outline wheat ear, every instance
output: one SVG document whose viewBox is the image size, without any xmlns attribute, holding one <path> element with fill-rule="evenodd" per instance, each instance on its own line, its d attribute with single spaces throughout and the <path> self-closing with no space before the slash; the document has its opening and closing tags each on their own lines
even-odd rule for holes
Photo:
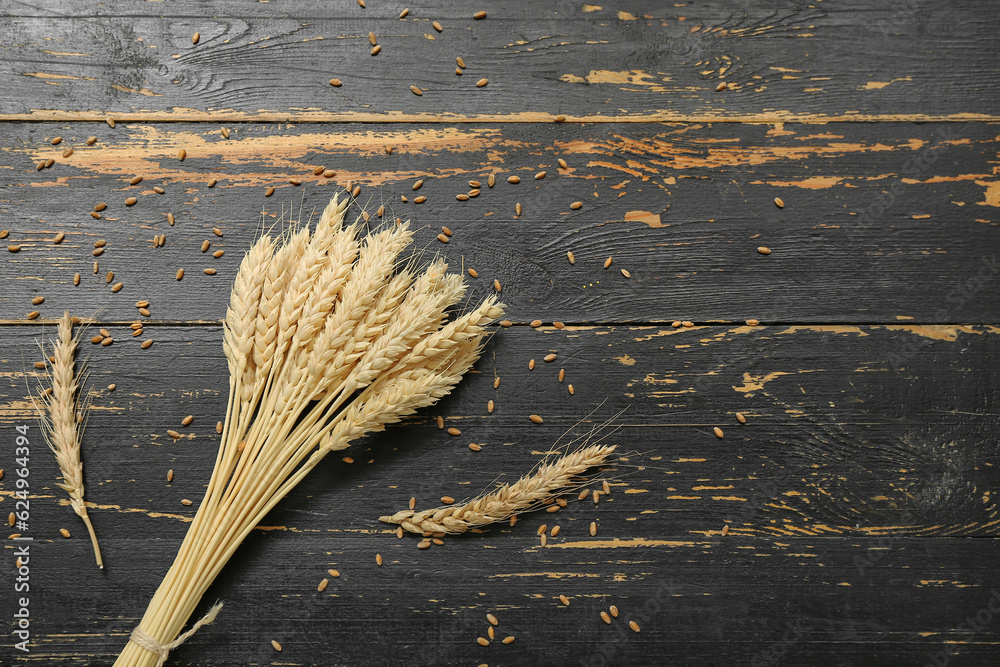
<svg viewBox="0 0 1000 667">
<path fill-rule="evenodd" d="M 73 510 L 85 523 L 91 539 L 97 564 L 103 569 L 103 562 L 97 539 L 84 502 L 83 468 L 80 453 L 87 406 L 78 404 L 79 377 L 74 370 L 74 360 L 79 338 L 72 335 L 73 321 L 67 310 L 58 322 L 57 339 L 51 342 L 51 355 L 48 359 L 48 376 L 51 386 L 51 392 L 47 389 L 40 393 L 40 401 L 36 403 L 45 439 L 55 455 L 64 480 L 56 485 L 68 493 Z"/>
<path fill-rule="evenodd" d="M 514 515 L 535 509 L 554 496 L 559 491 L 575 485 L 577 478 L 591 468 L 604 464 L 617 447 L 605 445 L 592 445 L 558 457 L 554 461 L 540 464 L 533 473 L 522 477 L 512 485 L 505 484 L 464 504 L 420 511 L 404 510 L 390 516 L 380 516 L 380 521 L 399 525 L 406 531 L 419 534 L 441 532 L 449 534 L 459 534 L 475 528 L 507 520 Z"/>
</svg>

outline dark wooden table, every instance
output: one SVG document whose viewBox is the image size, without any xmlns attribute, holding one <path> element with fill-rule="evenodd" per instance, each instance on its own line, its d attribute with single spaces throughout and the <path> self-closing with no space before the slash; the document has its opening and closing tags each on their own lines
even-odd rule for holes
<svg viewBox="0 0 1000 667">
<path fill-rule="evenodd" d="M 353 465 L 331 457 L 276 509 L 245 544 L 203 601 L 225 600 L 222 615 L 171 655 L 168 665 L 898 665 L 997 664 L 1000 659 L 998 389 L 1000 250 L 1000 7 L 993 1 L 630 3 L 549 2 L 417 4 L 354 2 L 7 0 L 0 10 L 0 227 L 19 248 L 0 264 L 0 461 L 3 516 L 15 507 L 15 427 L 28 425 L 31 444 L 30 593 L 16 593 L 15 542 L 6 541 L 0 611 L 13 632 L 21 595 L 30 598 L 29 653 L 2 642 L 0 664 L 111 664 L 176 553 L 211 472 L 228 384 L 219 326 L 237 265 L 262 225 L 311 214 L 347 183 L 361 185 L 356 208 L 413 220 L 419 246 L 477 272 L 469 299 L 487 295 L 498 278 L 513 326 L 496 332 L 474 372 L 441 404 L 352 447 Z M 621 447 L 610 496 L 421 550 L 376 520 L 416 497 L 423 508 L 445 495 L 462 498 L 528 470 L 567 429 L 585 430 L 627 408 L 607 441 Z M 84 444 L 87 496 L 108 567 L 97 571 L 84 530 L 57 487 L 57 465 L 40 438 L 29 396 L 38 348 L 64 309 L 114 333 L 113 346 L 85 346 L 93 411 Z M 491 612 L 515 643 L 478 646 Z M 145 350 L 127 333 L 138 318 L 156 344 Z M 541 548 L 535 528 L 556 522 L 562 532 Z M 343 573 L 322 593 L 315 589 L 330 567 Z M 479 197 L 458 202 L 472 179 L 483 183 Z M 598 615 L 614 603 L 622 613 L 609 627 Z M 438 414 L 463 433 L 453 438 L 436 427 Z M 108 242 L 95 272 L 92 251 L 99 238 Z M 434 239 L 444 224 L 455 232 L 447 246 Z M 140 319 L 134 303 L 149 299 L 152 316 Z M 384 49 L 372 57 L 369 31 Z"/>
</svg>

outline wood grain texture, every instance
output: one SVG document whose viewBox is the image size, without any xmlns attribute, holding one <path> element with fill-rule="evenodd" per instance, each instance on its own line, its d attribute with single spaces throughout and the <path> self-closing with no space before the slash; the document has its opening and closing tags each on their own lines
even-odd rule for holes
<svg viewBox="0 0 1000 667">
<path fill-rule="evenodd" d="M 384 202 L 386 220 L 404 216 L 419 228 L 416 247 L 480 272 L 472 293 L 482 295 L 498 277 L 512 319 L 574 322 L 671 321 L 891 322 L 903 317 L 926 323 L 1000 322 L 1000 305 L 994 297 L 999 276 L 996 211 L 1000 201 L 995 159 L 1000 144 L 992 125 L 927 124 L 738 126 L 734 124 L 482 126 L 405 125 L 345 127 L 332 133 L 327 125 L 234 125 L 227 141 L 214 124 L 119 124 L 9 124 L 8 142 L 0 150 L 0 215 L 20 253 L 7 254 L 0 275 L 12 278 L 0 299 L 5 318 L 24 318 L 35 295 L 46 296 L 42 317 L 56 317 L 70 304 L 79 313 L 119 322 L 136 316 L 135 300 L 150 299 L 154 321 L 204 321 L 222 318 L 236 267 L 262 226 L 277 222 L 282 212 L 305 215 L 323 207 L 336 189 L 352 182 L 363 186 L 358 201 L 373 217 Z M 481 195 L 464 203 L 455 197 L 470 190 L 469 180 L 481 180 Z M 96 276 L 92 270 L 94 241 L 107 240 Z M 444 224 L 456 233 L 447 246 L 433 240 Z M 106 280 L 109 269 L 126 288 L 113 295 Z M 109 204 L 98 221 L 89 214 L 98 201 Z M 337 172 L 333 178 L 312 175 L 318 165 Z M 57 164 L 38 172 L 34 165 L 51 157 Z M 156 234 L 166 234 L 166 246 L 153 248 Z M 80 287 L 70 285 L 75 271 L 83 276 Z M 90 134 L 100 137 L 96 146 L 83 145 Z M 489 174 L 497 175 L 496 187 L 485 187 Z M 59 231 L 67 235 L 59 246 L 51 241 Z M 769 257 L 757 253 L 757 246 L 772 248 Z"/>
<path fill-rule="evenodd" d="M 328 458 L 255 530 L 202 602 L 226 601 L 221 617 L 171 654 L 168 665 L 721 665 L 993 665 L 1000 642 L 998 557 L 1000 281 L 998 5 L 988 1 L 666 3 L 658 2 L 421 3 L 400 21 L 401 2 L 116 1 L 36 0 L 0 6 L 0 231 L 0 439 L 0 517 L 15 508 L 17 425 L 30 425 L 30 654 L 0 645 L 0 664 L 108 665 L 119 652 L 172 560 L 209 480 L 228 388 L 219 327 L 237 265 L 258 232 L 321 208 L 339 187 L 361 185 L 356 211 L 412 219 L 423 256 L 445 255 L 456 270 L 477 269 L 469 301 L 483 297 L 498 278 L 513 326 L 496 330 L 484 356 L 452 396 L 340 456 Z M 376 519 L 408 506 L 433 507 L 444 494 L 460 499 L 527 472 L 563 433 L 582 434 L 625 408 L 605 441 L 620 445 L 620 461 L 604 473 L 612 494 L 420 550 Z M 93 409 L 83 448 L 88 501 L 108 567 L 97 571 L 85 532 L 56 484 L 58 466 L 40 438 L 28 394 L 41 341 L 65 308 L 114 333 L 111 347 L 83 343 Z M 15 542 L 5 539 L 0 617 L 13 619 L 18 606 Z M 483 648 L 488 612 L 500 618 L 496 641 Z M 561 531 L 542 548 L 535 531 L 542 522 Z M 343 573 L 322 593 L 315 588 L 330 567 Z M 613 603 L 622 613 L 609 627 L 598 616 Z M 479 196 L 458 202 L 474 180 L 483 181 Z M 448 245 L 434 240 L 443 225 L 455 232 Z M 151 317 L 138 318 L 138 300 L 151 300 Z M 138 339 L 127 328 L 136 318 L 148 321 Z M 99 221 L 89 215 L 97 201 L 109 204 Z M 94 242 L 107 241 L 94 274 Z M 462 435 L 437 430 L 438 414 Z M 369 31 L 383 48 L 370 56 Z"/>
<path fill-rule="evenodd" d="M 59 117 L 167 119 L 426 120 L 453 122 L 469 117 L 530 121 L 551 120 L 557 115 L 588 122 L 628 118 L 642 120 L 738 119 L 775 120 L 871 120 L 998 119 L 1000 76 L 993 66 L 1000 54 L 994 34 L 999 10 L 988 0 L 944 4 L 925 0 L 873 5 L 858 1 L 822 4 L 795 0 L 680 7 L 651 1 L 590 5 L 578 2 L 506 3 L 490 7 L 487 20 L 473 21 L 471 4 L 413 6 L 406 20 L 396 18 L 405 3 L 379 3 L 363 10 L 355 3 L 283 3 L 231 2 L 207 12 L 203 2 L 146 3 L 131 0 L 95 9 L 91 3 L 50 1 L 7 5 L 0 60 L 0 74 L 10 87 L 0 103 L 4 117 Z M 372 58 L 367 34 L 373 31 L 384 49 Z M 455 56 L 462 56 L 469 66 L 463 76 L 455 76 Z M 330 88 L 331 76 L 344 80 L 342 88 Z M 425 91 L 419 98 L 408 91 L 414 83 Z M 483 76 L 491 81 L 484 89 L 473 85 Z M 430 26 L 437 19 L 444 29 L 440 34 Z"/>
<path fill-rule="evenodd" d="M 558 664 L 655 664 L 675 652 L 677 664 L 748 664 L 785 649 L 787 662 L 800 665 L 837 651 L 849 665 L 870 655 L 913 665 L 957 639 L 969 660 L 981 660 L 998 640 L 994 625 L 969 637 L 961 623 L 987 606 L 996 588 L 997 533 L 995 424 L 998 395 L 990 365 L 1000 352 L 1000 327 L 841 326 L 668 328 L 619 326 L 499 330 L 471 376 L 442 404 L 351 448 L 352 465 L 331 456 L 269 516 L 205 598 L 228 603 L 223 615 L 171 658 L 178 665 L 274 664 L 269 639 L 279 639 L 290 664 Z M 86 348 L 95 410 L 82 449 L 92 516 L 108 562 L 103 574 L 90 565 L 88 543 L 55 483 L 56 464 L 37 437 L 32 444 L 34 599 L 45 600 L 30 660 L 44 664 L 105 665 L 119 649 L 174 555 L 206 485 L 217 446 L 214 423 L 224 413 L 226 381 L 218 327 L 157 326 L 148 351 L 131 340 Z M 573 431 L 581 434 L 626 406 L 619 430 L 606 436 L 623 454 L 616 467 L 598 476 L 612 483 L 612 493 L 598 502 L 573 502 L 561 512 L 524 515 L 514 528 L 505 525 L 420 552 L 411 536 L 399 541 L 377 516 L 404 508 L 411 495 L 425 508 L 445 494 L 461 498 L 528 470 L 563 432 L 596 408 L 598 413 Z M 0 421 L 5 439 L 32 417 L 24 388 L 39 327 L 6 327 Z M 488 611 L 501 618 L 500 636 L 517 635 L 513 645 L 477 646 Z M 562 529 L 541 549 L 534 529 L 542 523 Z M 332 566 L 343 573 L 322 595 L 314 589 Z M 597 617 L 612 603 L 623 611 L 612 628 Z M 10 473 L 0 484 L 0 510 L 12 503 Z M 526 361 L 551 351 L 560 357 L 529 372 Z M 433 424 L 438 413 L 463 434 L 450 437 Z M 578 391 L 571 398 L 555 376 L 561 366 Z M 631 617 L 641 622 L 638 636 L 623 627 Z M 70 583 L 63 563 L 79 561 Z M 527 421 L 529 411 L 544 415 L 542 426 Z M 57 536 L 61 526 L 75 533 L 70 541 Z M 485 445 L 479 454 L 467 450 L 468 441 Z M 493 398 L 498 410 L 487 415 L 484 403 Z M 558 603 L 561 593 L 573 598 L 569 609 Z M 177 442 L 165 435 L 169 427 L 182 432 Z M 745 426 L 733 419 L 738 409 L 748 416 Z M 596 538 L 586 528 L 598 521 Z"/>
</svg>

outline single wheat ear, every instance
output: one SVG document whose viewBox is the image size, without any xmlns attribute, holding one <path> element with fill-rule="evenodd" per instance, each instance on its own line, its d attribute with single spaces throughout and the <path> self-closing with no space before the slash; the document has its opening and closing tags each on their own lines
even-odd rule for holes
<svg viewBox="0 0 1000 667">
<path fill-rule="evenodd" d="M 81 442 L 86 420 L 87 405 L 79 402 L 79 376 L 74 369 L 78 338 L 72 335 L 73 321 L 67 310 L 59 321 L 56 341 L 50 341 L 52 354 L 47 354 L 48 364 L 48 376 L 52 391 L 44 390 L 40 392 L 39 401 L 35 403 L 38 410 L 45 440 L 55 455 L 64 480 L 56 485 L 69 494 L 72 508 L 85 524 L 91 538 L 97 564 L 103 570 L 103 562 L 98 542 L 84 502 L 83 468 L 81 458 Z"/>
<path fill-rule="evenodd" d="M 617 447 L 604 445 L 591 445 L 561 456 L 550 462 L 544 462 L 532 473 L 522 477 L 513 484 L 505 484 L 491 492 L 483 494 L 467 503 L 420 511 L 404 510 L 393 515 L 380 517 L 380 521 L 401 526 L 404 530 L 419 534 L 441 532 L 452 534 L 464 533 L 471 529 L 507 520 L 514 515 L 537 509 L 560 492 L 577 485 L 578 478 L 588 470 L 605 463 Z"/>
</svg>

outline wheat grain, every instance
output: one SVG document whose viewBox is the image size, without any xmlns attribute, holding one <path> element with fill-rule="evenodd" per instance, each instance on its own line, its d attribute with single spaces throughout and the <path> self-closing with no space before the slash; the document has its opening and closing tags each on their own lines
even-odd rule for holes
<svg viewBox="0 0 1000 667">
<path fill-rule="evenodd" d="M 51 392 L 43 390 L 35 403 L 42 425 L 42 430 L 46 441 L 56 457 L 63 479 L 57 486 L 69 494 L 71 506 L 76 514 L 81 517 L 90 535 L 97 565 L 103 569 L 103 563 L 99 546 L 84 500 L 83 468 L 80 453 L 82 436 L 86 420 L 77 418 L 77 414 L 86 415 L 89 404 L 79 402 L 80 376 L 75 370 L 75 355 L 80 337 L 72 334 L 72 319 L 67 310 L 57 324 L 57 339 L 51 343 L 50 369 L 47 375 L 51 385 Z"/>
</svg>

